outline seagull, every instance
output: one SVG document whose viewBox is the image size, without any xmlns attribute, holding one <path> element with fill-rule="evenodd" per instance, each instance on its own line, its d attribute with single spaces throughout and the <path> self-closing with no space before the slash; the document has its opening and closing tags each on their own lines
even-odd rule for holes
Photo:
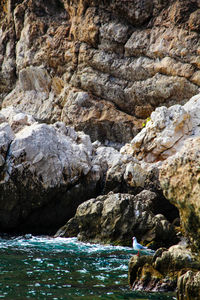
<svg viewBox="0 0 200 300">
<path fill-rule="evenodd" d="M 138 250 L 138 252 L 137 256 L 139 256 L 140 255 L 139 250 L 151 250 L 147 248 L 148 247 L 143 246 L 137 242 L 137 241 L 136 237 L 134 237 L 132 238 L 133 242 L 133 248 L 134 250 Z"/>
</svg>

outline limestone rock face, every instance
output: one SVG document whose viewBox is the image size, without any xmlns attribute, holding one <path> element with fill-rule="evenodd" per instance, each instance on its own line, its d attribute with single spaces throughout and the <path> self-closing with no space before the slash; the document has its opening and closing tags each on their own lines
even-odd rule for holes
<svg viewBox="0 0 200 300">
<path fill-rule="evenodd" d="M 145 190 L 135 196 L 128 194 L 115 194 L 111 192 L 108 195 L 100 196 L 95 199 L 91 199 L 81 204 L 77 209 L 75 217 L 68 221 L 66 225 L 57 232 L 56 236 L 66 236 L 66 237 L 78 235 L 79 240 L 86 241 L 117 244 L 132 246 L 132 236 L 137 236 L 139 240 L 147 243 L 154 242 L 154 247 L 158 247 L 162 245 L 171 244 L 176 241 L 176 235 L 173 228 L 163 215 L 156 215 L 153 213 L 154 207 L 154 201 L 156 201 L 156 194 Z"/>
<path fill-rule="evenodd" d="M 176 291 L 177 282 L 178 280 L 178 299 L 199 299 L 185 296 L 188 295 L 194 295 L 189 291 L 192 285 L 192 289 L 197 292 L 199 285 L 195 283 L 195 279 L 194 277 L 198 278 L 200 267 L 200 265 L 195 256 L 184 246 L 177 245 L 169 248 L 169 250 L 162 248 L 158 249 L 153 256 L 140 256 L 142 257 L 134 256 L 132 257 L 129 263 L 129 282 L 130 286 L 133 290 L 152 291 Z M 187 283 L 192 282 L 190 287 L 186 285 L 186 292 L 188 289 L 188 293 L 181 298 L 184 288 L 181 284 L 184 279 Z M 188 271 L 188 269 L 195 271 L 194 276 L 189 279 L 188 275 L 193 273 L 192 271 Z"/>
<path fill-rule="evenodd" d="M 158 168 L 159 180 L 165 197 L 174 205 L 178 208 L 180 214 L 182 227 L 191 241 L 191 245 L 199 251 L 200 247 L 200 234 L 199 227 L 200 221 L 198 200 L 200 195 L 199 184 L 199 167 L 200 127 L 200 95 L 198 94 L 190 99 L 184 106 L 178 105 L 171 106 L 170 108 L 162 107 L 157 108 L 152 114 L 144 129 L 128 144 L 121 148 L 120 153 L 137 157 L 138 161 L 142 170 L 146 170 L 148 175 L 148 168 Z"/>
<path fill-rule="evenodd" d="M 178 216 L 177 211 L 171 204 L 164 199 L 158 181 L 158 173 L 154 170 L 149 172 L 143 168 L 138 160 L 127 154 L 122 154 L 112 147 L 104 146 L 98 141 L 92 143 L 89 137 L 82 132 L 77 132 L 72 128 L 59 121 L 50 125 L 38 122 L 32 116 L 13 107 L 5 107 L 0 114 L 0 160 L 0 227 L 4 230 L 29 230 L 37 232 L 55 231 L 74 215 L 79 204 L 100 193 L 117 192 L 129 192 L 133 194 L 131 198 L 146 188 L 150 190 L 140 196 L 135 196 L 139 205 L 140 200 L 148 203 L 152 201 L 152 205 L 143 204 L 152 208 L 151 223 L 145 230 L 145 236 L 138 232 L 137 237 L 149 241 L 156 240 L 158 235 L 164 237 L 171 229 L 170 223 Z M 113 243 L 117 239 L 124 240 L 123 236 L 115 237 L 112 232 L 116 229 L 111 229 L 110 238 Z M 123 208 L 119 208 L 121 223 L 126 222 Z M 127 213 L 133 215 L 131 204 Z M 124 236 L 131 232 L 124 230 Z M 116 205 L 122 205 L 118 201 L 116 200 Z M 127 202 L 124 198 L 122 194 L 123 203 Z M 107 213 L 107 207 L 105 207 L 105 217 Z M 144 213 L 140 207 L 140 214 Z M 89 234 L 93 234 L 93 228 Z M 135 220 L 138 225 L 140 221 Z M 106 199 L 102 198 L 102 203 Z"/>
<path fill-rule="evenodd" d="M 90 134 L 92 141 L 99 140 L 104 143 L 108 141 L 121 144 L 130 141 L 141 129 L 143 120 L 147 118 L 156 107 L 164 105 L 182 104 L 198 92 L 200 84 L 199 57 L 200 50 L 199 27 L 198 19 L 200 7 L 199 0 L 149 1 L 124 1 L 114 0 L 106 1 L 92 0 L 60 1 L 5 0 L 0 5 L 0 101 L 4 107 L 12 105 L 27 113 L 32 114 L 34 118 L 43 122 L 53 123 L 59 121 Z"/>
<path fill-rule="evenodd" d="M 185 140 L 195 135 L 200 135 L 199 127 L 200 121 L 199 115 L 200 95 L 198 94 L 190 99 L 184 106 L 179 105 L 175 105 L 168 108 L 164 107 L 160 107 L 155 110 L 152 114 L 146 125 L 138 135 L 132 140 L 130 144 L 126 144 L 121 150 L 122 155 L 124 153 L 131 154 L 137 157 L 138 159 L 148 163 L 155 163 L 159 161 L 164 161 L 169 157 L 177 153 L 181 148 Z"/>
<path fill-rule="evenodd" d="M 64 123 L 58 122 L 52 125 L 40 124 L 28 115 L 15 110 L 6 108 L 2 110 L 1 117 L 2 122 L 0 126 L 0 229 L 8 231 L 30 230 L 33 232 L 48 232 L 53 231 L 60 226 L 68 219 L 73 216 L 78 205 L 82 202 L 96 195 L 99 191 L 98 185 L 102 175 L 102 171 L 99 165 L 92 164 L 93 152 L 93 146 L 89 137 L 82 132 L 75 132 L 74 129 L 65 126 Z"/>
<path fill-rule="evenodd" d="M 0 167 L 3 167 L 7 154 L 8 149 L 11 143 L 14 138 L 14 134 L 10 126 L 10 125 L 5 122 L 0 124 Z"/>
<path fill-rule="evenodd" d="M 200 193 L 199 183 L 200 171 L 199 166 L 200 158 L 199 154 L 200 142 L 200 137 L 196 137 L 186 140 L 183 148 L 176 155 L 169 158 L 163 164 L 160 174 L 160 181 L 165 195 L 179 210 L 181 218 L 181 223 L 185 231 L 185 233 L 191 240 L 191 245 L 195 246 L 198 251 L 200 250 L 200 234 L 199 227 L 200 221 L 199 208 L 199 201 L 198 201 Z"/>
</svg>

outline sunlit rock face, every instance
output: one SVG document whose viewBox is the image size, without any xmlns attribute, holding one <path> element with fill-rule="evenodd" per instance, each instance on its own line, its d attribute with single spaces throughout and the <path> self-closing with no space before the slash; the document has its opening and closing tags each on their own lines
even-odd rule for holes
<svg viewBox="0 0 200 300">
<path fill-rule="evenodd" d="M 48 125 L 44 123 L 38 123 L 32 116 L 10 107 L 5 109 L 1 110 L 0 119 L 0 214 L 0 230 L 7 231 L 19 231 L 41 233 L 48 233 L 53 232 L 68 219 L 73 216 L 78 205 L 93 196 L 96 196 L 99 192 L 99 183 L 102 176 L 102 170 L 99 162 L 92 163 L 94 153 L 93 146 L 89 137 L 82 132 L 76 132 L 72 127 L 67 127 L 61 122 L 57 122 L 52 125 Z"/>
<path fill-rule="evenodd" d="M 141 127 L 143 122 L 156 107 L 164 105 L 182 104 L 197 93 L 200 84 L 199 57 L 200 50 L 198 17 L 200 8 L 199 0 L 187 1 L 156 1 L 117 1 L 81 0 L 71 1 L 60 0 L 42 1 L 4 0 L 0 5 L 0 97 L 3 107 L 10 105 L 18 106 L 22 110 L 33 115 L 37 119 L 50 123 L 57 121 L 63 121 L 68 125 L 73 125 L 76 129 L 84 131 L 90 135 L 93 141 L 97 139 L 105 142 L 109 141 L 118 143 L 118 147 L 133 138 Z"/>
<path fill-rule="evenodd" d="M 185 143 L 184 147 L 175 156 L 168 159 L 163 165 L 161 170 L 160 177 L 161 185 L 163 189 L 165 195 L 179 210 L 181 218 L 181 223 L 186 235 L 190 238 L 191 246 L 198 251 L 200 251 L 200 233 L 199 229 L 200 219 L 199 211 L 200 179 L 200 171 L 199 167 L 200 159 L 200 155 L 199 151 L 200 147 L 200 136 L 192 139 L 188 139 Z"/>
<path fill-rule="evenodd" d="M 200 126 L 200 93 L 190 99 L 185 105 L 175 105 L 168 108 L 164 106 L 157 108 L 151 115 L 145 126 L 138 135 L 136 135 L 132 141 L 121 148 L 120 153 L 132 155 L 142 162 L 151 164 L 151 163 L 155 164 L 159 161 L 161 163 L 181 150 L 186 140 L 190 138 L 192 139 L 200 135 L 199 124 Z"/>
<path fill-rule="evenodd" d="M 143 171 L 158 167 L 159 181 L 165 197 L 174 205 L 178 208 L 181 220 L 181 225 L 185 235 L 190 239 L 192 247 L 199 251 L 200 247 L 200 237 L 199 226 L 200 222 L 199 207 L 199 197 L 200 193 L 199 186 L 199 171 L 200 123 L 200 95 L 198 94 L 190 99 L 185 105 L 175 105 L 168 108 L 164 107 L 157 108 L 152 114 L 144 129 L 128 144 L 121 148 L 121 154 L 132 155 L 138 162 Z"/>
</svg>

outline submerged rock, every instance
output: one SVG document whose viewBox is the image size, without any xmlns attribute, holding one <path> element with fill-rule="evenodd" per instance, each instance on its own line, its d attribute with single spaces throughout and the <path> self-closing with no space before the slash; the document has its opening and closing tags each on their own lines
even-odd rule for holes
<svg viewBox="0 0 200 300">
<path fill-rule="evenodd" d="M 152 243 L 152 247 L 156 248 L 167 245 L 171 245 L 177 241 L 176 234 L 173 226 L 166 219 L 163 215 L 155 215 L 153 212 L 157 195 L 149 191 L 145 190 L 135 196 L 128 194 L 115 194 L 111 192 L 108 195 L 100 196 L 95 199 L 91 199 L 81 204 L 77 209 L 75 217 L 68 221 L 68 223 L 57 232 L 55 236 L 61 236 L 70 237 L 76 235 L 78 235 L 79 240 L 85 241 L 116 244 L 127 245 L 131 246 L 132 242 L 132 236 L 137 236 L 138 240 L 146 243 Z"/>
</svg>

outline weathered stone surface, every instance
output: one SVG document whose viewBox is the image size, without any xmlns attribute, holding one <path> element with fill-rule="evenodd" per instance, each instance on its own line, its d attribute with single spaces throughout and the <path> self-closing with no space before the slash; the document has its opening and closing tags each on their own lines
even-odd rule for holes
<svg viewBox="0 0 200 300">
<path fill-rule="evenodd" d="M 40 92 L 44 92 L 48 93 L 50 89 L 51 83 L 51 79 L 46 70 L 41 68 L 35 67 L 29 67 L 22 69 L 19 73 L 19 82 L 21 89 L 25 91 L 29 91 L 34 90 Z"/>
<path fill-rule="evenodd" d="M 139 124 L 136 118 L 120 111 L 116 110 L 114 104 L 104 100 L 94 100 L 94 98 L 86 92 L 78 91 L 74 90 L 70 91 L 67 97 L 67 101 L 64 105 L 62 110 L 61 119 L 65 123 L 75 127 L 76 130 L 82 130 L 88 133 L 93 141 L 98 140 L 106 144 L 107 141 L 111 141 L 116 142 L 115 148 L 119 148 L 128 140 L 130 140 L 137 132 L 136 128 Z M 135 127 L 132 125 L 135 124 Z"/>
<path fill-rule="evenodd" d="M 4 107 L 12 105 L 27 113 L 32 114 L 36 119 L 50 123 L 61 121 L 91 135 L 92 141 L 99 140 L 103 142 L 109 141 L 120 144 L 130 141 L 138 132 L 142 125 L 142 120 L 148 117 L 157 106 L 165 105 L 182 104 L 197 93 L 200 85 L 199 66 L 199 54 L 200 50 L 198 17 L 200 8 L 199 0 L 149 1 L 117 1 L 82 0 L 70 1 L 61 0 L 41 1 L 24 0 L 14 1 L 6 0 L 1 3 L 0 24 L 0 99 Z"/>
<path fill-rule="evenodd" d="M 130 144 L 126 144 L 121 150 L 121 153 L 126 153 L 131 154 L 135 156 L 140 160 L 142 160 L 148 163 L 153 163 L 158 161 L 162 161 L 166 159 L 179 151 L 183 145 L 184 141 L 190 137 L 200 134 L 199 128 L 200 120 L 199 115 L 200 95 L 198 94 L 190 99 L 184 106 L 179 105 L 175 105 L 168 108 L 164 107 L 160 107 L 155 110 L 151 115 L 150 119 L 147 121 L 146 125 L 138 135 L 132 140 Z"/>
<path fill-rule="evenodd" d="M 187 271 L 186 273 L 179 277 L 177 287 L 177 299 L 180 300 L 197 300 L 199 299 L 200 291 L 200 272 L 196 272 L 189 270 L 191 271 Z"/>
<path fill-rule="evenodd" d="M 200 265 L 195 256 L 191 252 L 183 246 L 176 245 L 169 248 L 169 250 L 162 248 L 158 249 L 153 256 L 140 256 L 142 257 L 134 256 L 132 257 L 129 263 L 129 284 L 133 290 L 152 291 L 176 291 L 177 281 L 179 282 L 178 287 L 178 294 L 183 291 L 183 287 L 181 287 L 181 283 L 185 277 L 188 279 L 187 273 L 188 269 L 196 271 L 200 269 Z M 192 298 L 177 298 L 180 299 L 194 299 Z M 184 274 L 183 277 L 180 275 Z"/>
<path fill-rule="evenodd" d="M 200 141 L 200 137 L 196 137 L 187 140 L 183 148 L 176 155 L 169 158 L 164 163 L 161 169 L 160 176 L 160 181 L 165 195 L 179 210 L 181 219 L 181 223 L 185 231 L 185 233 L 191 240 L 191 245 L 195 247 L 199 252 L 200 246 L 200 235 L 199 226 L 200 222 L 199 209 L 199 201 L 198 201 L 200 193 L 199 182 L 199 164 L 200 158 L 199 153 Z"/>
<path fill-rule="evenodd" d="M 29 114 L 24 113 L 19 110 L 14 108 L 15 107 L 8 107 L 1 110 L 1 114 L 4 118 L 4 122 L 8 122 L 15 133 L 18 131 L 19 131 L 25 127 L 26 126 L 33 125 L 31 124 L 37 123 L 35 119 Z"/>
<path fill-rule="evenodd" d="M 156 201 L 156 194 L 152 192 L 143 190 L 140 194 L 135 196 L 128 194 L 118 194 L 110 193 L 104 196 L 100 196 L 95 199 L 91 199 L 85 202 L 78 207 L 75 217 L 68 221 L 68 223 L 57 232 L 55 236 L 66 236 L 66 237 L 78 235 L 79 240 L 86 241 L 106 243 L 126 245 L 131 245 L 132 241 L 132 236 L 136 236 L 145 243 L 153 242 L 152 246 L 156 248 L 162 245 L 173 244 L 176 240 L 176 234 L 173 227 L 166 219 L 163 215 L 154 215 L 154 201 Z"/>
<path fill-rule="evenodd" d="M 92 163 L 93 154 L 93 146 L 89 137 L 82 132 L 75 132 L 74 129 L 65 126 L 64 123 L 58 122 L 52 125 L 43 124 L 39 124 L 28 115 L 15 110 L 6 108 L 2 111 L 2 115 L 10 123 L 12 127 L 6 122 L 0 123 L 0 229 L 8 231 L 17 231 L 48 232 L 54 231 L 68 219 L 73 216 L 78 205 L 85 200 L 97 195 L 99 191 L 99 184 L 102 174 L 100 166 Z M 14 128 L 16 133 L 11 130 Z"/>
<path fill-rule="evenodd" d="M 169 232 L 170 224 L 178 215 L 176 209 L 165 200 L 161 193 L 156 170 L 147 171 L 143 169 L 138 160 L 129 155 L 124 155 L 112 147 L 104 147 L 97 141 L 92 144 L 90 138 L 82 132 L 76 132 L 72 127 L 66 127 L 61 121 L 51 125 L 39 123 L 30 115 L 12 107 L 8 107 L 1 110 L 0 118 L 1 122 L 0 127 L 1 142 L 0 149 L 0 188 L 1 194 L 0 205 L 1 215 L 0 228 L 7 230 L 20 230 L 24 228 L 37 231 L 53 230 L 61 225 L 74 214 L 78 205 L 84 201 L 101 192 L 106 193 L 110 191 L 127 192 L 137 194 L 146 188 L 156 192 L 152 206 L 152 212 L 153 224 L 145 237 L 148 241 L 156 239 L 158 232 Z M 141 199 L 145 198 L 148 202 L 148 192 L 151 198 L 152 192 L 148 191 L 145 197 L 142 193 Z"/>
<path fill-rule="evenodd" d="M 199 154 L 200 132 L 199 128 L 200 122 L 200 98 L 199 94 L 190 99 L 184 106 L 176 105 L 169 108 L 163 107 L 157 108 L 152 114 L 144 129 L 132 140 L 130 144 L 126 144 L 121 150 L 121 154 L 134 155 L 142 162 L 138 166 L 148 174 L 150 168 L 158 168 L 160 174 L 159 178 L 165 197 L 174 205 L 178 208 L 181 218 L 181 225 L 186 235 L 190 238 L 192 247 L 199 251 L 200 247 L 199 216 L 199 207 L 198 203 L 199 193 Z M 134 177 L 132 173 L 128 176 Z"/>
<path fill-rule="evenodd" d="M 5 122 L 0 124 L 0 168 L 2 168 L 5 163 L 5 160 L 7 155 L 8 149 L 11 143 L 11 142 L 14 138 L 14 134 L 9 124 Z"/>
<path fill-rule="evenodd" d="M 159 178 L 159 170 L 155 165 L 151 168 L 142 165 L 137 159 L 130 155 L 122 154 L 115 149 L 111 147 L 106 147 L 101 145 L 96 141 L 93 145 L 95 149 L 95 155 L 93 159 L 93 164 L 98 165 L 104 173 L 104 177 L 102 187 L 102 191 L 105 195 L 111 191 L 115 193 L 129 193 L 135 195 L 139 193 L 145 189 L 155 192 L 157 196 L 154 202 L 154 214 L 162 214 L 171 222 L 179 216 L 178 211 L 163 195 L 160 185 Z"/>
</svg>

